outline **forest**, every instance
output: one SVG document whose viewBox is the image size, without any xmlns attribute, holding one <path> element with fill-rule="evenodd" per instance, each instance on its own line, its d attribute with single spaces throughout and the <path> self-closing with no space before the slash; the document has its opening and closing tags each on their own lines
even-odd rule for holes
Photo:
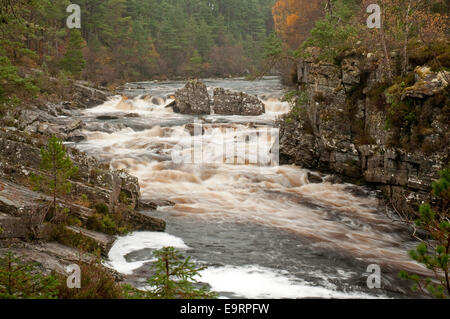
<svg viewBox="0 0 450 319">
<path fill-rule="evenodd" d="M 81 8 L 81 33 L 76 29 L 70 30 L 66 27 L 68 0 L 22 0 L 14 1 L 2 0 L 0 18 L 2 48 L 0 54 L 5 57 L 12 63 L 43 68 L 54 74 L 62 70 L 91 81 L 106 83 L 135 80 L 161 79 L 177 77 L 244 75 L 254 71 L 262 61 L 263 46 L 267 38 L 273 30 L 273 20 L 271 14 L 272 0 L 130 0 L 81 0 L 76 2 Z"/>
</svg>

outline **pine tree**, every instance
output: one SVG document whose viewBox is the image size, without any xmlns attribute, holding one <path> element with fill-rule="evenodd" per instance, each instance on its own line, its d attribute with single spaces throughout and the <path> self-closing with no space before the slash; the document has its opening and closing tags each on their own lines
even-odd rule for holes
<svg viewBox="0 0 450 319">
<path fill-rule="evenodd" d="M 153 287 L 146 297 L 156 299 L 207 299 L 216 298 L 217 294 L 209 291 L 206 286 L 199 288 L 196 287 L 197 282 L 195 278 L 199 273 L 207 267 L 198 267 L 190 261 L 190 257 L 184 259 L 183 255 L 172 247 L 165 247 L 154 252 L 157 259 L 155 263 L 156 273 L 148 280 L 148 284 Z"/>
<path fill-rule="evenodd" d="M 441 177 L 439 180 L 433 183 L 433 194 L 441 199 L 441 208 L 440 212 L 435 212 L 429 204 L 425 204 L 420 207 L 420 218 L 416 221 L 416 225 L 430 234 L 433 240 L 429 242 L 424 242 L 418 245 L 416 249 L 409 252 L 410 257 L 416 261 L 424 265 L 435 274 L 434 278 L 424 278 L 414 274 L 409 274 L 403 271 L 399 274 L 401 278 L 410 280 L 414 282 L 413 290 L 419 289 L 422 293 L 431 295 L 437 298 L 445 299 L 450 297 L 449 259 L 450 253 L 450 227 L 448 203 L 450 202 L 450 168 L 444 170 L 440 173 Z"/>
<path fill-rule="evenodd" d="M 85 45 L 80 30 L 72 29 L 70 33 L 69 43 L 66 52 L 60 62 L 60 67 L 64 70 L 68 71 L 74 76 L 78 77 L 85 68 L 86 62 L 84 59 L 82 51 Z"/>
<path fill-rule="evenodd" d="M 73 165 L 72 161 L 67 155 L 67 151 L 61 140 L 54 136 L 49 139 L 47 147 L 41 149 L 41 170 L 45 173 L 41 175 L 32 174 L 31 179 L 31 183 L 38 189 L 48 189 L 53 197 L 52 208 L 53 206 L 53 215 L 56 216 L 58 210 L 57 203 L 57 199 L 58 195 L 70 193 L 72 184 L 68 180 L 78 172 L 78 167 Z"/>
<path fill-rule="evenodd" d="M 24 262 L 8 251 L 3 257 L 0 257 L 0 299 L 56 299 L 58 294 L 58 288 L 59 283 L 55 276 L 45 276 L 41 274 L 34 264 Z"/>
</svg>

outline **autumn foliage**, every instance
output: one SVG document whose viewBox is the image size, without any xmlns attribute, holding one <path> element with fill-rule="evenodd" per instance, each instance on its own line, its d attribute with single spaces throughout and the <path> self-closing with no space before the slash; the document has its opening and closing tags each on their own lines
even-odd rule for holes
<svg viewBox="0 0 450 319">
<path fill-rule="evenodd" d="M 310 31 L 314 25 L 315 21 L 323 15 L 323 5 L 321 0 L 278 0 L 272 10 L 275 26 L 277 33 L 281 38 L 287 47 L 291 49 L 296 49 L 308 36 Z"/>
</svg>

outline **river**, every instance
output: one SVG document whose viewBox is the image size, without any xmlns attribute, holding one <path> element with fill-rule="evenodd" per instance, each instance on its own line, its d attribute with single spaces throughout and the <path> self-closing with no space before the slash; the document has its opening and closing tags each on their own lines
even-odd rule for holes
<svg viewBox="0 0 450 319">
<path fill-rule="evenodd" d="M 196 138 L 203 148 L 203 164 L 191 164 L 174 160 L 174 149 L 182 156 L 192 154 L 193 137 L 187 128 L 197 119 L 193 116 L 177 114 L 165 105 L 171 101 L 151 98 L 171 96 L 175 90 L 184 86 L 185 82 L 145 82 L 128 84 L 121 93 L 130 97 L 126 102 L 119 95 L 101 105 L 85 111 L 82 116 L 86 124 L 87 140 L 76 144 L 77 148 L 104 161 L 109 161 L 113 169 L 124 169 L 139 178 L 143 198 L 169 200 L 177 204 L 172 207 L 162 207 L 155 211 L 145 213 L 167 220 L 166 233 L 136 232 L 119 238 L 111 250 L 106 265 L 126 275 L 133 284 L 144 288 L 149 274 L 149 264 L 153 261 L 152 250 L 167 246 L 175 246 L 197 263 L 207 266 L 199 280 L 208 284 L 224 298 L 402 298 L 410 296 L 408 283 L 396 278 L 400 269 L 421 272 L 423 268 L 410 260 L 406 252 L 417 244 L 411 241 L 408 228 L 396 220 L 394 215 L 386 208 L 375 190 L 348 184 L 334 184 L 325 176 L 323 183 L 308 183 L 307 170 L 292 166 L 269 165 L 263 154 L 254 154 L 259 161 L 256 165 L 244 160 L 229 161 L 222 153 L 223 143 L 218 142 L 226 129 L 233 128 L 234 138 L 225 139 L 224 144 L 252 143 L 252 139 L 237 139 L 254 134 L 256 130 L 266 129 L 270 133 L 277 117 L 289 111 L 289 104 L 280 101 L 283 94 L 283 88 L 276 77 L 268 77 L 252 82 L 241 79 L 204 80 L 209 89 L 222 87 L 257 95 L 266 103 L 266 114 L 256 117 L 226 116 L 212 115 L 200 117 L 205 129 L 204 135 Z M 379 265 L 381 270 L 381 289 L 367 288 L 367 267 L 372 264 Z M 267 150 L 271 149 L 276 141 L 271 136 L 263 139 Z"/>
</svg>

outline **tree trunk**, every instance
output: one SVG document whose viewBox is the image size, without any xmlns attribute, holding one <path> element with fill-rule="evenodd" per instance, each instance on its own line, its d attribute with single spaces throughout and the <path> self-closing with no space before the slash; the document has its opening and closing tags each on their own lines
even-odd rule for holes
<svg viewBox="0 0 450 319">
<path fill-rule="evenodd" d="M 409 35 L 410 29 L 410 25 L 409 21 L 411 10 L 412 0 L 409 0 L 409 4 L 407 10 L 405 20 L 405 31 L 403 47 L 403 60 L 402 71 L 402 75 L 405 75 L 407 71 L 408 65 L 408 55 L 407 50 Z"/>
<path fill-rule="evenodd" d="M 390 81 L 392 81 L 392 70 L 391 61 L 389 53 L 387 46 L 385 34 L 384 29 L 384 22 L 383 20 L 381 26 L 380 31 L 380 35 L 384 53 L 388 79 Z"/>
</svg>

